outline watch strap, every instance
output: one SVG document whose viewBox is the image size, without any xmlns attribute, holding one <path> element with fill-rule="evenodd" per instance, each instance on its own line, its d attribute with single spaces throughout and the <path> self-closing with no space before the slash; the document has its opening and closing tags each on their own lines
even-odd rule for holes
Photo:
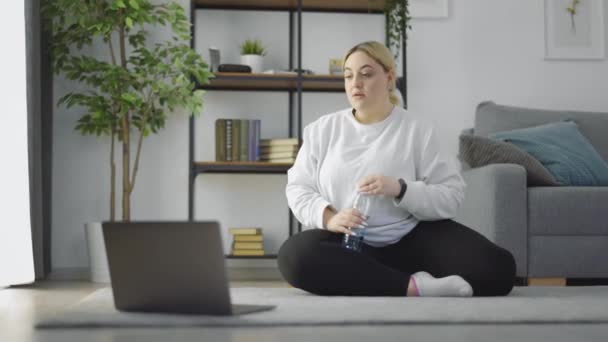
<svg viewBox="0 0 608 342">
<path fill-rule="evenodd" d="M 401 178 L 398 179 L 400 186 L 401 186 L 400 191 L 397 197 L 396 196 L 397 201 L 401 201 L 407 189 L 407 185 L 405 181 Z"/>
</svg>

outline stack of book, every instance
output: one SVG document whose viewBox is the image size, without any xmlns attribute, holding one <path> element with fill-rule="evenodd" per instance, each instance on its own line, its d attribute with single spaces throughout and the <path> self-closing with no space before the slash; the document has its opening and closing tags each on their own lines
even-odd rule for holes
<svg viewBox="0 0 608 342">
<path fill-rule="evenodd" d="M 299 138 L 280 138 L 278 139 L 260 139 L 260 161 L 280 163 L 294 163 L 299 149 Z"/>
<path fill-rule="evenodd" d="M 215 122 L 215 157 L 216 161 L 259 161 L 259 149 L 261 122 L 259 119 L 217 119 Z"/>
<path fill-rule="evenodd" d="M 263 237 L 262 228 L 229 228 L 229 232 L 233 238 L 231 254 L 235 256 L 262 256 L 265 254 L 263 244 Z"/>
</svg>

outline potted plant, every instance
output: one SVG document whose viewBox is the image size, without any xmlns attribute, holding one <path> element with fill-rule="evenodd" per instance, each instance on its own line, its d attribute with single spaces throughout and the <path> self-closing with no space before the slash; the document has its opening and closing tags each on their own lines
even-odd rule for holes
<svg viewBox="0 0 608 342">
<path fill-rule="evenodd" d="M 266 54 L 265 48 L 262 45 L 261 40 L 252 40 L 248 39 L 240 45 L 241 53 L 241 64 L 247 65 L 251 67 L 253 73 L 261 73 L 263 70 L 263 58 Z"/>
<path fill-rule="evenodd" d="M 203 103 L 201 90 L 196 90 L 198 84 L 208 83 L 209 78 L 213 76 L 201 56 L 190 48 L 190 23 L 182 7 L 176 3 L 153 4 L 148 0 L 43 0 L 42 10 L 45 26 L 51 37 L 49 46 L 53 71 L 81 84 L 77 91 L 68 93 L 59 100 L 58 105 L 64 105 L 68 108 L 76 107 L 83 112 L 74 128 L 84 135 L 96 135 L 110 150 L 108 163 L 110 176 L 109 200 L 110 204 L 109 220 L 116 221 L 116 203 L 117 159 L 114 152 L 116 143 L 121 144 L 121 194 L 120 198 L 121 216 L 122 221 L 131 221 L 131 196 L 135 187 L 144 138 L 163 129 L 170 114 L 176 109 L 183 108 L 196 115 L 201 111 Z M 89 225 L 88 238 L 92 280 L 108 282 L 109 276 L 100 224 Z M 169 39 L 162 41 L 148 41 L 148 28 L 169 28 Z M 94 41 L 106 49 L 107 57 L 85 52 L 81 48 L 92 46 Z M 135 138 L 137 144 L 133 151 L 131 143 Z"/>
</svg>

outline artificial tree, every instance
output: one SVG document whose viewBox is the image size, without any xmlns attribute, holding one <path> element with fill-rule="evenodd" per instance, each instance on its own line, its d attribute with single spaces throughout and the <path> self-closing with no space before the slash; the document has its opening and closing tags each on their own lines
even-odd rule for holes
<svg viewBox="0 0 608 342">
<path fill-rule="evenodd" d="M 114 152 L 116 139 L 122 146 L 122 221 L 130 221 L 131 196 L 136 183 L 143 141 L 146 136 L 156 133 L 163 128 L 170 114 L 181 107 L 195 115 L 201 112 L 203 103 L 202 90 L 197 90 L 197 84 L 206 84 L 212 76 L 204 59 L 189 46 L 191 36 L 190 23 L 182 7 L 176 3 L 153 4 L 147 0 L 43 0 L 43 17 L 51 36 L 50 49 L 54 74 L 64 74 L 66 78 L 82 83 L 84 89 L 66 94 L 58 101 L 68 108 L 76 106 L 84 110 L 75 127 L 82 135 L 110 136 L 110 220 L 114 221 L 116 217 L 116 157 Z M 169 28 L 169 39 L 148 41 L 149 29 Z M 103 46 L 108 57 L 102 57 L 83 51 L 84 47 Z M 138 134 L 135 161 L 131 163 L 132 152 L 131 139 L 133 134 Z"/>
</svg>

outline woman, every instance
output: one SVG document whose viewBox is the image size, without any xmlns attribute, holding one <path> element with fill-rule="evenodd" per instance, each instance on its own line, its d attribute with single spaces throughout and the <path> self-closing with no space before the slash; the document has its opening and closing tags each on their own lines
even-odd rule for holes
<svg viewBox="0 0 608 342">
<path fill-rule="evenodd" d="M 305 127 L 302 144 L 295 163 L 289 171 L 286 192 L 289 207 L 303 225 L 320 229 L 307 230 L 290 237 L 280 249 L 278 257 L 279 268 L 283 276 L 292 286 L 320 295 L 403 296 L 495 296 L 508 294 L 512 290 L 515 274 L 515 262 L 511 253 L 493 243 L 480 234 L 452 220 L 463 197 L 464 183 L 457 169 L 441 156 L 433 127 L 401 108 L 395 90 L 396 75 L 395 64 L 390 51 L 379 42 L 364 42 L 353 47 L 344 57 L 345 90 L 352 108 L 323 116 Z M 344 234 L 352 234 L 353 227 L 366 227 L 363 248 L 359 253 L 341 246 Z M 358 192 L 372 199 L 368 219 L 352 205 Z"/>
</svg>

